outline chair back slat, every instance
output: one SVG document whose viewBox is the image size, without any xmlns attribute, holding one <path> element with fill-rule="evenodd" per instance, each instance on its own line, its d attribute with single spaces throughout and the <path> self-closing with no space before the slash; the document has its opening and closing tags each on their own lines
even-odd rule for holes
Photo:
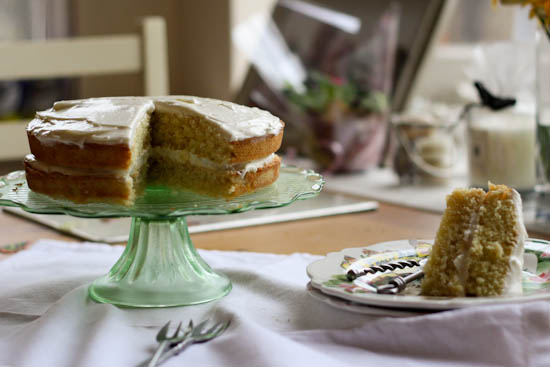
<svg viewBox="0 0 550 367">
<path fill-rule="evenodd" d="M 139 72 L 142 68 L 140 50 L 141 38 L 137 35 L 122 35 L 120 36 L 90 37 L 45 41 L 29 41 L 9 43 L 0 43 L 0 80 L 34 79 L 108 74 L 131 73 Z"/>
</svg>

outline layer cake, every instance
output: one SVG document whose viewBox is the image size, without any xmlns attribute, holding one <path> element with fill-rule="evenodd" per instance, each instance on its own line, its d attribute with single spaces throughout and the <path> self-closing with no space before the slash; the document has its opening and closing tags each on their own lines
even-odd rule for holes
<svg viewBox="0 0 550 367">
<path fill-rule="evenodd" d="M 430 256 L 424 268 L 425 275 L 422 281 L 422 294 L 432 296 L 479 296 L 520 295 L 522 291 L 522 275 L 524 244 L 527 234 L 523 221 L 521 197 L 515 190 L 506 186 L 489 184 L 489 192 L 478 189 L 457 189 L 447 197 L 447 206 L 442 218 Z"/>
<path fill-rule="evenodd" d="M 26 129 L 32 154 L 24 158 L 28 184 L 32 190 L 55 197 L 66 198 L 76 202 L 113 202 L 131 206 L 147 183 L 158 183 L 212 196 L 229 198 L 251 192 L 274 182 L 278 177 L 280 158 L 275 154 L 282 141 L 284 122 L 266 111 L 219 100 L 187 96 L 163 97 L 127 97 L 97 98 L 56 102 L 52 108 L 37 113 Z"/>
</svg>

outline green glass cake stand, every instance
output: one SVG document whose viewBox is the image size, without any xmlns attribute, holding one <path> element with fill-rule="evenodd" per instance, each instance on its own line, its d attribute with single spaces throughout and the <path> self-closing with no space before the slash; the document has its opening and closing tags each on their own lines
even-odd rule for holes
<svg viewBox="0 0 550 367">
<path fill-rule="evenodd" d="M 288 166 L 282 166 L 279 178 L 275 183 L 252 194 L 241 196 L 230 200 L 207 197 L 188 192 L 153 186 L 147 188 L 144 195 L 131 207 L 95 203 L 91 204 L 76 204 L 70 201 L 53 199 L 30 190 L 27 185 L 24 171 L 16 171 L 0 178 L 0 205 L 19 207 L 29 212 L 43 214 L 63 214 L 88 218 L 132 217 L 132 224 L 127 245 L 120 258 L 106 275 L 94 281 L 89 288 L 89 294 L 95 301 L 131 307 L 165 307 L 198 304 L 218 299 L 229 293 L 232 286 L 227 276 L 213 270 L 200 256 L 192 244 L 185 219 L 186 215 L 225 215 L 253 210 L 281 207 L 298 200 L 307 199 L 318 195 L 324 184 L 322 177 L 315 172 Z"/>
</svg>

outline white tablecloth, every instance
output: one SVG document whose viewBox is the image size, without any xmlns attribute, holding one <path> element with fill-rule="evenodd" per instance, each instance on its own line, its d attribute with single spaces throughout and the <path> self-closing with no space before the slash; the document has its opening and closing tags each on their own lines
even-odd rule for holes
<svg viewBox="0 0 550 367">
<path fill-rule="evenodd" d="M 490 366 L 550 366 L 550 302 L 536 302 L 520 305 L 475 308 L 404 318 L 380 318 L 341 311 L 316 300 L 306 293 L 306 265 L 320 257 L 306 254 L 280 255 L 238 252 L 200 251 L 204 259 L 213 267 L 228 274 L 233 283 L 233 291 L 221 300 L 202 305 L 162 309 L 125 309 L 106 304 L 98 304 L 87 297 L 87 285 L 94 279 L 106 273 L 120 255 L 122 248 L 99 244 L 40 241 L 31 247 L 0 262 L 0 366 L 135 366 L 148 359 L 156 346 L 155 336 L 159 328 L 169 320 L 186 322 L 191 318 L 196 322 L 207 317 L 220 320 L 232 317 L 232 324 L 223 336 L 204 344 L 194 345 L 167 362 L 165 366 Z"/>
</svg>

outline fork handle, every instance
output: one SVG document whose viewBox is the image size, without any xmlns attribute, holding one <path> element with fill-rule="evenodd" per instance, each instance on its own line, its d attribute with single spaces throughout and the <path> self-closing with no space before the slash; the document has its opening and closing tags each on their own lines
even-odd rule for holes
<svg viewBox="0 0 550 367">
<path fill-rule="evenodd" d="M 178 354 L 189 345 L 193 343 L 193 339 L 192 338 L 188 338 L 178 343 L 163 354 L 160 357 L 156 363 L 157 366 L 163 363 L 168 359 L 173 356 Z"/>
<path fill-rule="evenodd" d="M 157 366 L 160 362 L 158 362 L 159 360 L 159 358 L 166 347 L 168 342 L 166 341 L 161 341 L 155 353 L 151 359 L 147 367 L 153 367 Z"/>
</svg>

